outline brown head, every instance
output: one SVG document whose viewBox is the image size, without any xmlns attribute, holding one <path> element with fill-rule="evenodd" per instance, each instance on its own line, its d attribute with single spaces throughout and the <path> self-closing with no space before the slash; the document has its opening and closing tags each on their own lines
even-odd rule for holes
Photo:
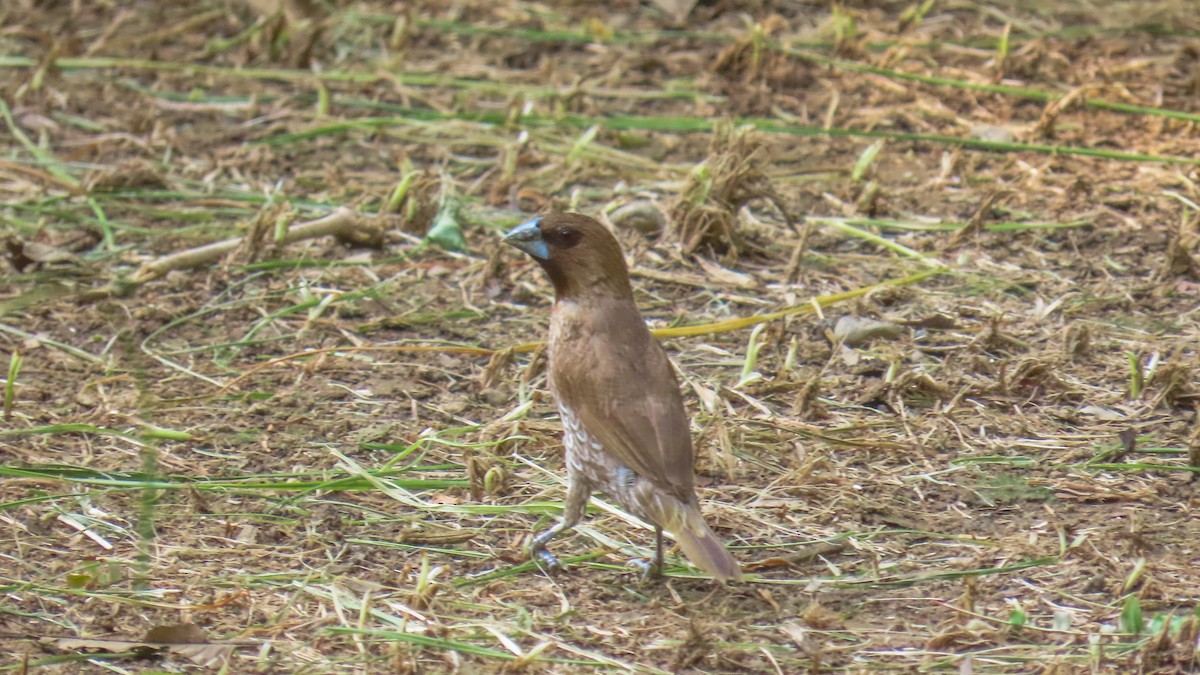
<svg viewBox="0 0 1200 675">
<path fill-rule="evenodd" d="M 514 228 L 505 235 L 504 241 L 530 255 L 546 271 L 552 282 L 558 299 L 577 299 L 588 295 L 599 294 L 625 298 L 633 298 L 626 264 L 618 241 L 604 226 L 590 217 L 571 213 L 561 213 L 538 217 Z"/>
</svg>

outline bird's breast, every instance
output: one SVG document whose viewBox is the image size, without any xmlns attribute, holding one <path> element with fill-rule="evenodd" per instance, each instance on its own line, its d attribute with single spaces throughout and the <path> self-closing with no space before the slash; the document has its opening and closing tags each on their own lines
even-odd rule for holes
<svg viewBox="0 0 1200 675">
<path fill-rule="evenodd" d="M 605 473 L 615 470 L 616 461 L 608 456 L 600 442 L 588 432 L 572 409 L 560 402 L 558 409 L 563 426 L 566 461 L 570 471 L 586 476 L 590 482 L 601 483 Z"/>
<path fill-rule="evenodd" d="M 577 342 L 586 336 L 590 320 L 588 313 L 576 302 L 568 300 L 557 300 L 552 311 L 549 336 L 549 343 L 552 349 L 556 346 L 565 346 L 571 343 Z"/>
</svg>

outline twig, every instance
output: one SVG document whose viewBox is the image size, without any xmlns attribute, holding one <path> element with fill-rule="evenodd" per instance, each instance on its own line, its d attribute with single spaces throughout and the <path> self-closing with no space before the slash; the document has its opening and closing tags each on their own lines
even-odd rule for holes
<svg viewBox="0 0 1200 675">
<path fill-rule="evenodd" d="M 365 246 L 377 246 L 381 244 L 382 231 L 363 222 L 363 218 L 353 210 L 342 207 L 325 217 L 290 228 L 277 244 L 281 246 L 309 239 L 332 235 L 341 240 Z M 144 264 L 132 276 L 132 283 L 141 284 L 158 278 L 172 271 L 191 269 L 216 262 L 242 244 L 244 237 L 237 237 L 178 252 Z"/>
</svg>

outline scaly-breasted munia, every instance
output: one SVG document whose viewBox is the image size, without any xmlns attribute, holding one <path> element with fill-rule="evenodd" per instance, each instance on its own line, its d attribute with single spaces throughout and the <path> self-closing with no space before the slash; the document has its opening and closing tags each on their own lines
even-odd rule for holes
<svg viewBox="0 0 1200 675">
<path fill-rule="evenodd" d="M 553 568 L 559 564 L 545 548 L 550 539 L 579 523 L 593 490 L 602 491 L 627 511 L 653 524 L 656 530 L 656 560 L 643 570 L 660 574 L 663 560 L 662 531 L 672 534 L 689 561 L 721 581 L 742 578 L 738 564 L 703 518 L 694 488 L 694 453 L 687 417 L 673 368 L 663 348 L 649 331 L 634 302 L 627 266 L 618 241 L 602 224 L 579 214 L 554 214 L 533 219 L 509 231 L 503 240 L 530 255 L 547 272 L 555 291 L 549 335 L 548 379 L 564 428 L 565 460 L 569 484 L 562 521 L 532 538 L 529 553 Z"/>
</svg>

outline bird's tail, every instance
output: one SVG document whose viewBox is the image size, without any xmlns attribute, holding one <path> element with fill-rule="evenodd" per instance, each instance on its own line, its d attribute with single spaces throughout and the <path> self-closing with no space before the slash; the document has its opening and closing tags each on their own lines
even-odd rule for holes
<svg viewBox="0 0 1200 675">
<path fill-rule="evenodd" d="M 728 551 L 723 542 L 709 527 L 696 503 L 685 504 L 675 500 L 673 504 L 667 507 L 663 518 L 656 519 L 666 531 L 673 535 L 686 557 L 695 565 L 720 581 L 737 580 L 742 579 L 742 571 L 736 560 Z"/>
</svg>

